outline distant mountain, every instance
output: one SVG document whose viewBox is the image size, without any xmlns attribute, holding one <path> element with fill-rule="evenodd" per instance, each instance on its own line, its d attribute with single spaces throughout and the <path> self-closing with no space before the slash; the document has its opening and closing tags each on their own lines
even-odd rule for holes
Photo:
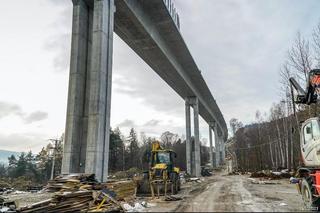
<svg viewBox="0 0 320 213">
<path fill-rule="evenodd" d="M 0 164 L 6 164 L 7 166 L 8 162 L 8 157 L 12 156 L 10 155 L 15 155 L 17 157 L 21 154 L 18 152 L 4 150 L 0 150 Z"/>
</svg>

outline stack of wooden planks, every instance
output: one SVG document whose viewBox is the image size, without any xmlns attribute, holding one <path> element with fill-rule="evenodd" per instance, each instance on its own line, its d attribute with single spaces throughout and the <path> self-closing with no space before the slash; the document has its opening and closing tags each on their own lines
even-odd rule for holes
<svg viewBox="0 0 320 213">
<path fill-rule="evenodd" d="M 104 183 L 97 183 L 92 175 L 77 174 L 79 175 L 71 175 L 58 177 L 48 183 L 47 190 L 56 192 L 54 196 L 50 199 L 21 208 L 17 211 L 24 213 L 35 212 L 49 212 L 47 213 L 56 212 L 114 212 L 123 210 L 121 203 L 121 201 L 128 202 L 134 200 L 136 191 L 136 183 L 133 181 L 116 181 Z"/>
<path fill-rule="evenodd" d="M 106 183 L 106 188 L 112 190 L 116 195 L 116 199 L 119 200 L 125 200 L 132 199 L 135 197 L 136 193 L 136 184 L 134 181 L 130 180 L 128 181 L 118 181 L 114 182 Z"/>
<path fill-rule="evenodd" d="M 36 203 L 29 206 L 23 207 L 19 209 L 19 212 L 23 213 L 36 212 L 49 212 L 47 213 L 54 212 L 79 212 L 81 211 L 86 212 L 91 207 L 93 200 L 94 200 L 92 191 L 78 191 L 74 192 L 65 192 L 57 194 L 54 195 L 51 199 Z"/>
<path fill-rule="evenodd" d="M 46 191 L 51 192 L 55 192 L 63 190 L 64 191 L 74 191 L 85 188 L 89 189 L 93 187 L 89 187 L 98 182 L 95 179 L 95 175 L 93 174 L 72 174 L 68 175 L 65 175 L 59 176 L 54 179 L 49 181 L 46 187 Z"/>
</svg>

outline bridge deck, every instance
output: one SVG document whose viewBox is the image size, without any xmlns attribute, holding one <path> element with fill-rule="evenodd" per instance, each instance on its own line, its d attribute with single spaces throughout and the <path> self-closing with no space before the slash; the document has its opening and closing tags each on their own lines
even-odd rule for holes
<svg viewBox="0 0 320 213">
<path fill-rule="evenodd" d="M 184 99 L 191 96 L 195 96 L 199 98 L 199 114 L 208 122 L 217 121 L 218 125 L 222 131 L 225 139 L 227 138 L 227 126 L 222 114 L 193 58 L 190 52 L 168 10 L 163 0 L 116 0 L 115 27 L 115 31 L 142 59 L 171 87 Z"/>
</svg>

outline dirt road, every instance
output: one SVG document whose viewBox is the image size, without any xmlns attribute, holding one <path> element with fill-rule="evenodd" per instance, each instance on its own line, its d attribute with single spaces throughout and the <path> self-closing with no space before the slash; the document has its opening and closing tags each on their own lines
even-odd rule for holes
<svg viewBox="0 0 320 213">
<path fill-rule="evenodd" d="M 295 186 L 288 183 L 288 180 L 267 181 L 274 184 L 253 184 L 247 176 L 240 175 L 232 176 L 228 176 L 220 174 L 217 174 L 206 180 L 207 184 L 195 193 L 191 193 L 183 195 L 183 201 L 175 203 L 164 203 L 158 204 L 156 209 L 152 210 L 160 211 L 209 212 L 245 212 L 275 212 L 302 211 L 302 203 L 300 195 L 297 192 Z"/>
<path fill-rule="evenodd" d="M 238 212 L 239 211 L 253 212 L 268 211 L 266 212 L 275 211 L 302 211 L 302 205 L 300 196 L 298 195 L 294 185 L 287 184 L 287 181 L 273 181 L 276 182 L 280 182 L 280 184 L 268 185 L 252 184 L 250 180 L 245 176 L 217 176 L 213 177 L 215 181 L 207 186 L 206 190 L 192 199 L 180 208 L 179 210 L 184 211 L 195 212 L 226 211 Z"/>
</svg>

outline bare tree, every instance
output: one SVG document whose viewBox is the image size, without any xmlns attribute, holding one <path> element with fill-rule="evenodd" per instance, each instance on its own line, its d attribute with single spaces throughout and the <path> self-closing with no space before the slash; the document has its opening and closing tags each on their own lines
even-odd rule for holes
<svg viewBox="0 0 320 213">
<path fill-rule="evenodd" d="M 163 133 L 162 132 L 161 138 L 160 136 L 161 141 L 165 147 L 172 147 L 173 144 L 176 143 L 179 138 L 180 137 L 176 134 L 172 133 L 168 131 L 167 131 Z"/>
<path fill-rule="evenodd" d="M 316 60 L 316 68 L 320 68 L 320 23 L 318 23 L 318 25 L 314 28 L 313 32 L 312 37 L 313 48 L 315 55 L 314 59 Z"/>
<path fill-rule="evenodd" d="M 308 74 L 311 69 L 312 65 L 312 60 L 311 53 L 309 45 L 309 41 L 302 37 L 300 33 L 298 33 L 294 44 L 288 53 L 288 64 L 295 70 L 298 77 L 306 83 L 306 82 L 308 78 Z"/>
<path fill-rule="evenodd" d="M 243 126 L 242 122 L 235 118 L 231 118 L 229 122 L 230 126 L 233 136 L 234 136 L 237 130 L 243 127 Z"/>
</svg>

